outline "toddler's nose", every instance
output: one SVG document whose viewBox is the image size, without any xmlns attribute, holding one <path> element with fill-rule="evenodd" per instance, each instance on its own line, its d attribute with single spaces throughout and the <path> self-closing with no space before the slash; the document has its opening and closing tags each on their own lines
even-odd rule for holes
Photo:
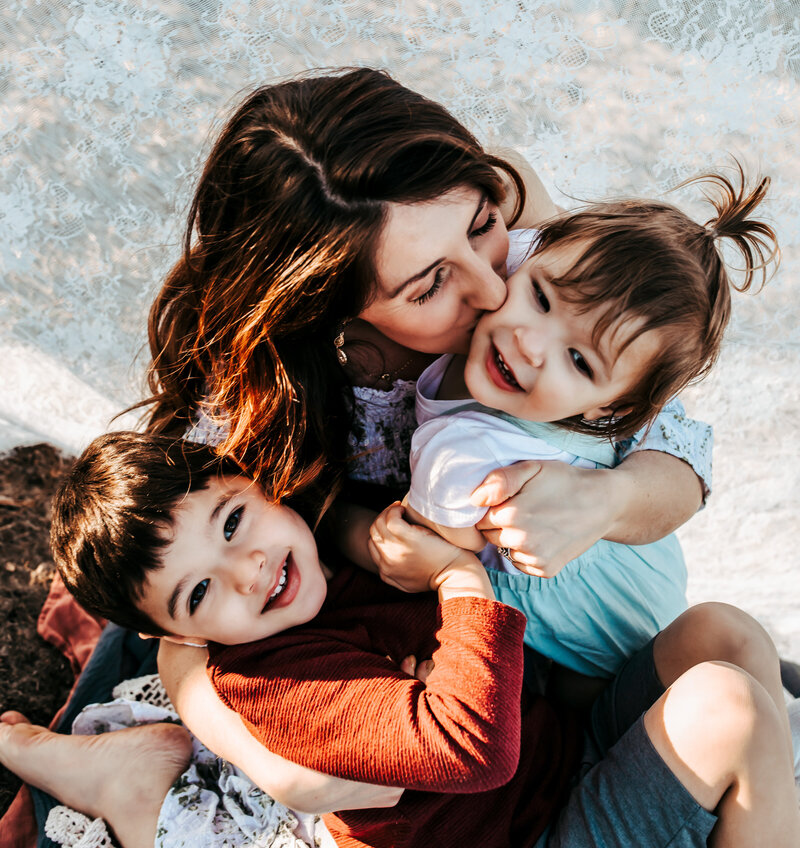
<svg viewBox="0 0 800 848">
<path fill-rule="evenodd" d="M 533 366 L 538 368 L 544 365 L 546 357 L 546 351 L 547 341 L 545 335 L 529 327 L 519 327 L 514 332 L 517 343 L 522 354 L 530 363 Z"/>
</svg>

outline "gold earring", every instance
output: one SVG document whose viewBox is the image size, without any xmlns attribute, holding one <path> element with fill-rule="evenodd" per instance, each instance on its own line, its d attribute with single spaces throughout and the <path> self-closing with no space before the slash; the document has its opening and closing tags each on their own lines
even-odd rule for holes
<svg viewBox="0 0 800 848">
<path fill-rule="evenodd" d="M 345 343 L 344 328 L 347 322 L 344 322 L 339 332 L 335 337 L 333 341 L 339 363 L 343 366 L 349 361 L 346 353 L 343 348 Z"/>
</svg>

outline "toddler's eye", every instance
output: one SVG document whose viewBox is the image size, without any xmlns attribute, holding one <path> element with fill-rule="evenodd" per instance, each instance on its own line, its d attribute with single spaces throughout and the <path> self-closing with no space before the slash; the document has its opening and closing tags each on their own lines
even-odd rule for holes
<svg viewBox="0 0 800 848">
<path fill-rule="evenodd" d="M 549 300 L 548 299 L 537 282 L 533 281 L 534 298 L 545 313 L 549 312 L 550 308 Z"/>
<path fill-rule="evenodd" d="M 576 369 L 587 377 L 591 378 L 593 375 L 592 369 L 588 364 L 583 356 L 576 349 L 570 349 L 569 354 Z"/>
<path fill-rule="evenodd" d="M 230 541 L 237 529 L 244 511 L 244 505 L 234 510 L 226 519 L 223 529 L 223 533 L 226 541 Z"/>
<path fill-rule="evenodd" d="M 192 615 L 205 596 L 210 582 L 210 579 L 204 579 L 193 588 L 189 598 L 189 614 Z"/>
</svg>

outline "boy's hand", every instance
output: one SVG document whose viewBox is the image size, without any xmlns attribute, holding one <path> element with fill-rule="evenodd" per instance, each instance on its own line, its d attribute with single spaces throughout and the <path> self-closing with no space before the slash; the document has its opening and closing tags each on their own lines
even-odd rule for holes
<svg viewBox="0 0 800 848">
<path fill-rule="evenodd" d="M 457 597 L 475 597 L 494 600 L 494 592 L 485 570 L 475 555 L 452 544 L 428 528 L 410 524 L 404 519 L 402 505 L 397 501 L 381 513 L 370 528 L 369 551 L 382 579 L 387 583 L 407 592 L 438 590 L 440 602 Z"/>
<path fill-rule="evenodd" d="M 418 592 L 438 589 L 444 573 L 451 564 L 465 554 L 463 550 L 451 544 L 434 532 L 421 526 L 409 524 L 404 518 L 402 505 L 397 501 L 380 513 L 370 527 L 369 550 L 383 581 L 407 592 Z"/>
</svg>

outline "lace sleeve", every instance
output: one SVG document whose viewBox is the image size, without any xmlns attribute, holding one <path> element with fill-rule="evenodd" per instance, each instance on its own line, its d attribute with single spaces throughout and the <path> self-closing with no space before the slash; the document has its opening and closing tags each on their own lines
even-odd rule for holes
<svg viewBox="0 0 800 848">
<path fill-rule="evenodd" d="M 704 422 L 687 417 L 682 403 L 676 397 L 666 405 L 649 429 L 642 429 L 632 437 L 618 444 L 617 453 L 620 461 L 638 450 L 654 450 L 668 453 L 689 463 L 703 483 L 703 506 L 711 492 L 713 432 L 712 427 Z"/>
</svg>

